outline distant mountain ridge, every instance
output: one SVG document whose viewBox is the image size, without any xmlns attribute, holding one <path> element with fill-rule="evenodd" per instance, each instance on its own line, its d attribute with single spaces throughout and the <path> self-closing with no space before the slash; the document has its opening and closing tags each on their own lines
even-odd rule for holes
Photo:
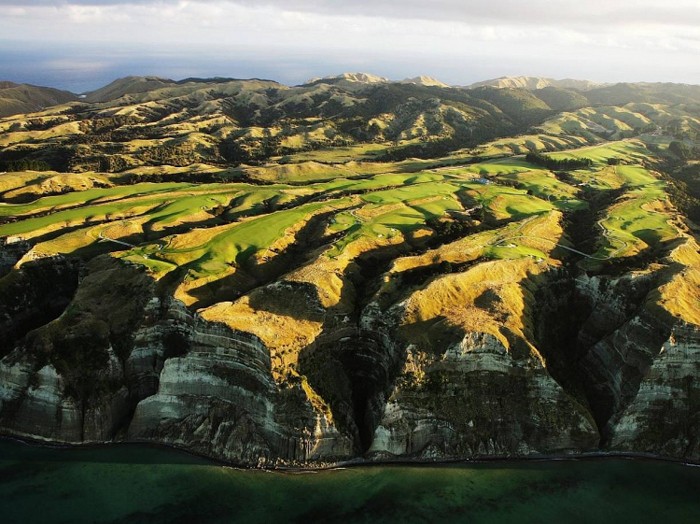
<svg viewBox="0 0 700 524">
<path fill-rule="evenodd" d="M 587 80 L 557 79 L 529 76 L 501 77 L 464 86 L 450 85 L 436 78 L 424 75 L 396 80 L 373 74 L 360 72 L 347 72 L 338 75 L 311 79 L 297 86 L 288 86 L 273 80 L 253 78 L 245 79 L 223 77 L 203 78 L 190 77 L 176 80 L 155 76 L 129 76 L 117 79 L 102 87 L 80 95 L 55 88 L 21 84 L 10 81 L 0 81 L 0 117 L 36 112 L 49 107 L 75 101 L 91 103 L 105 103 L 128 95 L 145 103 L 144 96 L 153 100 L 162 98 L 160 90 L 167 90 L 166 98 L 190 94 L 196 90 L 214 87 L 219 91 L 233 85 L 263 86 L 278 89 L 297 89 L 323 85 L 337 88 L 349 93 L 357 93 L 370 88 L 376 89 L 385 86 L 411 86 L 427 88 L 450 88 L 468 92 L 483 89 L 511 90 L 511 94 L 490 95 L 486 97 L 529 97 L 523 94 L 513 94 L 519 90 L 531 92 L 553 110 L 560 110 L 592 104 L 616 104 L 625 101 L 643 102 L 656 99 L 669 86 L 672 92 L 678 91 L 675 101 L 695 98 L 694 85 L 645 82 L 621 83 L 600 83 Z"/>
<path fill-rule="evenodd" d="M 446 87 L 450 87 L 449 85 L 439 80 L 432 77 L 428 76 L 421 75 L 416 77 L 403 79 L 400 83 L 414 84 L 427 86 Z"/>
<path fill-rule="evenodd" d="M 9 116 L 15 114 L 38 111 L 47 107 L 72 101 L 78 99 L 77 95 L 69 92 L 47 87 L 36 86 L 28 84 L 20 84 L 8 81 L 0 81 L 0 117 Z"/>
<path fill-rule="evenodd" d="M 117 98 L 125 94 L 138 93 L 149 91 L 170 85 L 175 84 L 173 80 L 161 78 L 153 76 L 128 76 L 116 80 L 105 86 L 94 91 L 88 92 L 85 97 L 85 101 L 90 102 L 100 102 Z"/>
<path fill-rule="evenodd" d="M 182 166 L 198 163 L 210 165 L 260 163 L 271 157 L 331 147 L 390 142 L 402 145 L 384 152 L 387 160 L 438 155 L 456 147 L 470 147 L 498 137 L 528 132 L 532 126 L 540 126 L 561 111 L 575 111 L 585 107 L 654 103 L 659 104 L 700 103 L 700 87 L 677 84 L 617 84 L 584 91 L 549 86 L 538 89 L 482 87 L 469 89 L 447 86 L 427 76 L 393 82 L 367 73 L 349 73 L 290 87 L 271 80 L 214 78 L 174 80 L 152 76 L 122 78 L 80 97 L 65 92 L 68 104 L 40 113 L 31 110 L 24 122 L 10 123 L 3 138 L 8 146 L 0 154 L 0 167 L 39 166 L 60 171 L 98 171 L 115 172 L 162 164 Z M 649 122 L 635 121 L 631 126 L 612 124 L 603 119 L 597 122 L 580 113 L 565 124 L 570 134 L 577 129 L 592 141 L 617 133 L 633 133 L 635 128 L 643 129 Z M 51 140 L 28 143 L 28 133 L 41 133 L 58 125 L 66 126 Z M 676 127 L 684 129 L 692 124 L 680 119 Z M 4 89 L 16 89 L 10 83 Z"/>
<path fill-rule="evenodd" d="M 387 83 L 391 82 L 388 78 L 368 73 L 358 72 L 346 72 L 338 75 L 334 75 L 323 77 L 313 77 L 300 85 L 310 85 L 322 83 L 341 84 L 346 86 L 349 84 L 374 84 Z"/>
<path fill-rule="evenodd" d="M 556 87 L 566 89 L 576 89 L 582 91 L 587 91 L 596 88 L 605 86 L 611 84 L 600 83 L 587 80 L 567 79 L 556 79 L 543 77 L 521 76 L 517 76 L 511 77 L 505 76 L 494 79 L 486 80 L 470 84 L 467 88 L 489 87 L 504 88 L 522 88 L 530 90 L 536 90 L 548 87 Z"/>
<path fill-rule="evenodd" d="M 449 85 L 439 80 L 429 76 L 423 75 L 418 76 L 396 81 L 388 78 L 368 73 L 359 72 L 353 73 L 348 72 L 337 75 L 320 78 L 321 77 L 312 78 L 301 85 L 307 85 L 321 83 L 332 83 L 336 85 L 341 84 L 347 86 L 348 83 L 357 84 L 374 84 L 389 83 L 412 84 L 427 86 L 450 87 Z"/>
</svg>

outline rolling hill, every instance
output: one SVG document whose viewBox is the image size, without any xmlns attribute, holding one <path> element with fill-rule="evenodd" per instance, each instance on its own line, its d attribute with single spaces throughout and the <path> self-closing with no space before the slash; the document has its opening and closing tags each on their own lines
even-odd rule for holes
<svg viewBox="0 0 700 524">
<path fill-rule="evenodd" d="M 35 86 L 27 84 L 19 84 L 7 81 L 0 81 L 0 117 L 11 116 L 9 115 L 38 111 L 46 107 L 57 105 L 76 100 L 78 99 L 77 95 L 69 92 L 51 88 Z"/>
<path fill-rule="evenodd" d="M 468 86 L 470 88 L 486 87 L 507 88 L 522 88 L 530 90 L 537 90 L 549 87 L 553 87 L 565 89 L 573 89 L 581 91 L 586 91 L 597 88 L 602 87 L 604 84 L 587 80 L 565 79 L 555 79 L 542 77 L 520 76 L 506 76 L 488 80 L 477 82 Z"/>
</svg>

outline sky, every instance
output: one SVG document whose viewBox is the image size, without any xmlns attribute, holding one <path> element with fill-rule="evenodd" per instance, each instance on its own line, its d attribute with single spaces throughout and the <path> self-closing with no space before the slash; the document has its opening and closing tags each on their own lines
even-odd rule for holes
<svg viewBox="0 0 700 524">
<path fill-rule="evenodd" d="M 31 83 L 84 92 L 126 75 L 153 75 L 176 79 L 191 77 L 269 78 L 292 86 L 314 77 L 350 72 L 366 72 L 394 79 L 427 75 L 458 86 L 490 78 L 520 75 L 586 79 L 605 82 L 632 81 L 666 81 L 700 84 L 700 1 L 691 0 L 523 0 L 0 0 L 0 79 Z"/>
</svg>

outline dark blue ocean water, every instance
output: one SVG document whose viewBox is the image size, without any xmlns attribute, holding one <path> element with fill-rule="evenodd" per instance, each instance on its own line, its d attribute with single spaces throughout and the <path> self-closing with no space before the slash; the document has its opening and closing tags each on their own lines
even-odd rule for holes
<svg viewBox="0 0 700 524">
<path fill-rule="evenodd" d="M 93 448 L 51 449 L 0 439 L 0 523 L 64 522 L 183 523 L 216 522 L 446 522 L 523 523 L 534 522 L 587 523 L 700 523 L 700 468 L 659 461 L 611 459 L 473 464 L 475 465 L 354 467 L 342 470 L 303 473 L 252 471 L 229 468 L 178 451 L 156 447 L 129 445 Z"/>
</svg>

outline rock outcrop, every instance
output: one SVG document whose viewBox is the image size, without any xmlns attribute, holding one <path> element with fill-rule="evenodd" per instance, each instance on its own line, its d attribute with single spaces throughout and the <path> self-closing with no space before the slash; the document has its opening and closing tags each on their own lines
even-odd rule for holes
<svg viewBox="0 0 700 524">
<path fill-rule="evenodd" d="M 232 330 L 226 326 L 190 316 L 174 302 L 171 306 L 177 316 L 186 320 L 187 329 L 179 334 L 188 350 L 165 361 L 159 374 L 157 392 L 138 404 L 127 433 L 129 439 L 165 442 L 241 463 L 252 464 L 306 463 L 315 460 L 338 460 L 351 456 L 352 442 L 327 423 L 322 414 L 315 413 L 299 381 L 281 389 L 272 378 L 270 352 L 260 339 L 247 333 Z M 139 351 L 139 360 L 143 360 L 144 351 Z"/>
<path fill-rule="evenodd" d="M 698 436 L 700 428 L 700 384 L 697 379 L 700 368 L 700 328 L 679 322 L 654 358 L 649 371 L 641 382 L 635 397 L 611 426 L 611 448 L 629 451 L 644 452 L 667 456 L 686 457 L 693 459 L 700 457 L 700 441 Z"/>
<path fill-rule="evenodd" d="M 427 355 L 410 348 L 405 370 L 407 374 L 424 373 L 423 380 L 418 383 L 405 382 L 397 386 L 385 407 L 382 419 L 376 430 L 370 451 L 378 454 L 387 453 L 397 456 L 416 456 L 426 458 L 447 458 L 485 456 L 524 456 L 532 454 L 568 453 L 596 449 L 597 433 L 594 422 L 582 407 L 577 405 L 547 373 L 543 366 L 535 359 L 513 357 L 493 335 L 469 332 L 462 341 L 449 347 L 443 355 Z"/>
</svg>

